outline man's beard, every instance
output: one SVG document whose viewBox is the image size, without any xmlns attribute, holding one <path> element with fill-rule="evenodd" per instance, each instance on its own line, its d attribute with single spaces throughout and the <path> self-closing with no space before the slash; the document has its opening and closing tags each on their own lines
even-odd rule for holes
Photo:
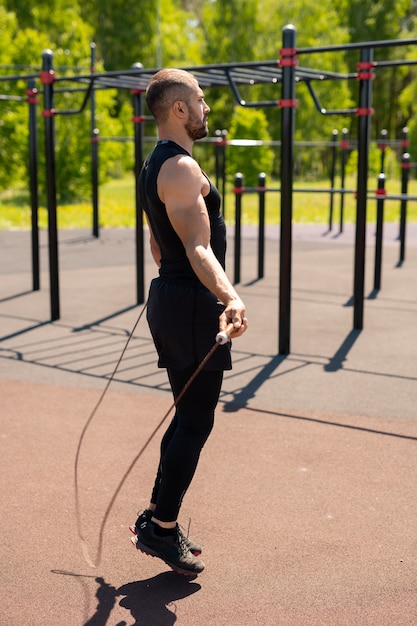
<svg viewBox="0 0 417 626">
<path fill-rule="evenodd" d="M 190 113 L 189 119 L 185 125 L 185 128 L 190 138 L 194 141 L 201 139 L 207 136 L 208 132 L 207 122 L 207 118 L 205 118 L 203 123 L 194 113 Z"/>
</svg>

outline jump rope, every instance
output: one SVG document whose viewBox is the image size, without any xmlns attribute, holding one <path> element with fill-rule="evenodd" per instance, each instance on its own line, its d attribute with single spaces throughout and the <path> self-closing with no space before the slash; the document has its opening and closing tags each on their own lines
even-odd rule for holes
<svg viewBox="0 0 417 626">
<path fill-rule="evenodd" d="M 86 562 L 91 568 L 96 568 L 101 564 L 104 532 L 108 518 L 116 500 L 124 484 L 138 461 L 172 411 L 180 401 L 194 380 L 204 367 L 219 345 L 224 345 L 229 341 L 234 329 L 233 323 L 229 323 L 224 330 L 218 333 L 215 338 L 215 342 L 212 347 L 195 370 L 163 417 L 154 429 L 128 467 L 116 488 L 112 496 L 102 519 L 99 531 L 97 552 L 94 562 L 91 558 L 87 542 L 82 529 L 80 496 L 79 477 L 79 459 L 83 441 L 87 431 L 103 400 L 117 372 L 128 346 L 147 307 L 147 302 L 145 302 L 123 348 L 119 358 L 96 404 L 88 418 L 81 432 L 76 452 L 74 466 L 74 481 L 75 509 L 78 535 L 83 555 Z"/>
</svg>

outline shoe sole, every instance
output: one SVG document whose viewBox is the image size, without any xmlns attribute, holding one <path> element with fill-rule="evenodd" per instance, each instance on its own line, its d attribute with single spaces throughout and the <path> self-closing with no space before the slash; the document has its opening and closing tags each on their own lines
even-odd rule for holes
<svg viewBox="0 0 417 626">
<path fill-rule="evenodd" d="M 129 529 L 132 534 L 136 536 L 137 536 L 137 533 L 134 526 L 129 526 Z M 201 551 L 193 550 L 189 550 L 191 551 L 193 555 L 197 557 L 201 555 Z"/>
<path fill-rule="evenodd" d="M 135 548 L 145 554 L 149 556 L 159 558 L 168 565 L 171 569 L 177 573 L 187 576 L 195 577 L 203 571 L 197 572 L 193 572 L 189 570 L 181 568 L 177 565 L 172 563 L 164 558 L 158 553 L 147 546 L 141 543 L 138 539 L 136 533 L 135 536 L 131 537 L 131 541 Z"/>
</svg>

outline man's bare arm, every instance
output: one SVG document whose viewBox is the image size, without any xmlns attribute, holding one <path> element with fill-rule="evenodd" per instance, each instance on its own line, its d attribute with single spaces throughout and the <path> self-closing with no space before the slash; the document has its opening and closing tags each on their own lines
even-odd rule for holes
<svg viewBox="0 0 417 626">
<path fill-rule="evenodd" d="M 180 156 L 168 160 L 164 164 L 158 177 L 158 193 L 161 199 L 165 204 L 168 216 L 174 229 L 183 243 L 187 256 L 194 271 L 200 280 L 226 307 L 225 314 L 219 323 L 223 329 L 228 322 L 233 322 L 236 328 L 241 328 L 241 335 L 246 329 L 245 306 L 227 277 L 225 272 L 214 254 L 210 244 L 210 223 L 202 192 L 207 182 L 198 165 L 191 157 Z"/>
</svg>

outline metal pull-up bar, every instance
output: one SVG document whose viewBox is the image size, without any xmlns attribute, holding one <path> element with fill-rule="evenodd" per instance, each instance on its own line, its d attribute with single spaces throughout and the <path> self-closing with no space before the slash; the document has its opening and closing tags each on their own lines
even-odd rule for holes
<svg viewBox="0 0 417 626">
<path fill-rule="evenodd" d="M 282 141 L 281 146 L 281 222 L 279 306 L 279 354 L 288 355 L 290 351 L 292 247 L 292 206 L 293 184 L 293 152 L 295 128 L 295 108 L 297 102 L 295 98 L 295 70 L 297 53 L 296 44 L 296 29 L 291 24 L 283 28 L 283 48 L 281 52 L 282 83 L 281 122 Z M 373 49 L 368 45 L 361 50 L 361 60 L 358 65 L 359 95 L 359 106 L 353 110 L 331 111 L 335 114 L 350 114 L 355 113 L 358 118 L 358 163 L 357 186 L 357 209 L 354 272 L 354 286 L 353 293 L 354 311 L 353 328 L 359 330 L 363 328 L 364 289 L 365 258 L 368 161 L 370 138 L 370 122 L 372 110 Z M 308 80 L 307 82 L 310 92 L 321 113 L 326 112 L 318 102 Z"/>
<path fill-rule="evenodd" d="M 387 67 L 387 63 L 373 63 L 373 48 L 416 44 L 417 40 L 403 40 L 383 42 L 373 42 L 311 48 L 296 48 L 296 28 L 289 24 L 283 30 L 279 62 L 273 61 L 214 65 L 184 68 L 194 73 L 203 87 L 230 87 L 239 104 L 248 107 L 276 107 L 280 109 L 281 119 L 281 205 L 279 289 L 279 354 L 290 354 L 291 304 L 293 163 L 294 159 L 295 113 L 298 104 L 295 93 L 297 82 L 305 81 L 319 111 L 325 114 L 356 115 L 358 120 L 357 224 L 356 229 L 354 282 L 354 329 L 363 329 L 365 244 L 368 159 L 370 139 L 370 123 L 372 112 L 372 91 L 373 67 Z M 59 316 L 59 299 L 54 136 L 54 116 L 53 85 L 56 79 L 52 66 L 52 51 L 44 51 L 41 78 L 44 90 L 44 105 L 48 218 L 51 296 L 51 317 L 56 320 Z M 62 78 L 88 85 L 83 106 L 75 111 L 60 111 L 61 115 L 80 112 L 95 88 L 130 88 L 134 97 L 135 149 L 135 169 L 137 173 L 142 160 L 143 140 L 141 123 L 144 119 L 141 92 L 157 69 L 146 70 L 136 66 L 129 71 L 95 73 Z M 327 110 L 321 105 L 310 83 L 315 80 L 354 79 L 359 81 L 359 101 L 357 109 Z M 298 67 L 298 57 L 303 54 L 338 51 L 343 52 L 347 50 L 361 50 L 361 59 L 355 74 L 341 74 Z M 268 101 L 246 102 L 240 95 L 238 88 L 259 84 L 278 85 L 281 81 L 281 98 Z M 138 303 L 143 300 L 143 222 L 136 189 L 136 249 Z M 92 140 L 97 139 L 92 129 Z"/>
<path fill-rule="evenodd" d="M 93 124 L 95 103 L 94 96 L 94 76 L 90 78 L 81 107 L 77 109 L 57 111 L 54 107 L 54 91 L 53 86 L 56 79 L 55 72 L 53 68 L 53 54 L 51 50 L 45 50 L 42 55 L 42 65 L 41 80 L 43 84 L 44 106 L 42 113 L 45 120 L 45 152 L 47 195 L 48 233 L 51 320 L 58 320 L 60 315 L 59 273 L 56 180 L 55 149 L 55 136 L 54 119 L 56 115 L 75 115 L 84 111 L 88 101 L 91 97 L 92 117 L 91 139 L 94 144 L 98 141 L 98 133 Z M 136 236 L 137 304 L 144 303 L 144 264 L 143 217 L 139 201 L 138 176 L 143 160 L 143 127 L 141 123 L 147 119 L 143 114 L 142 89 L 131 89 L 133 97 L 134 117 L 135 165 L 136 179 Z M 93 198 L 93 233 L 97 238 L 99 226 L 98 221 L 97 196 Z M 98 155 L 97 146 L 93 144 L 93 179 L 97 170 Z M 92 67 L 90 71 L 94 72 L 94 46 L 91 51 Z M 141 64 L 134 64 L 136 70 L 142 68 Z M 97 188 L 97 181 L 93 181 L 93 190 Z"/>
</svg>

